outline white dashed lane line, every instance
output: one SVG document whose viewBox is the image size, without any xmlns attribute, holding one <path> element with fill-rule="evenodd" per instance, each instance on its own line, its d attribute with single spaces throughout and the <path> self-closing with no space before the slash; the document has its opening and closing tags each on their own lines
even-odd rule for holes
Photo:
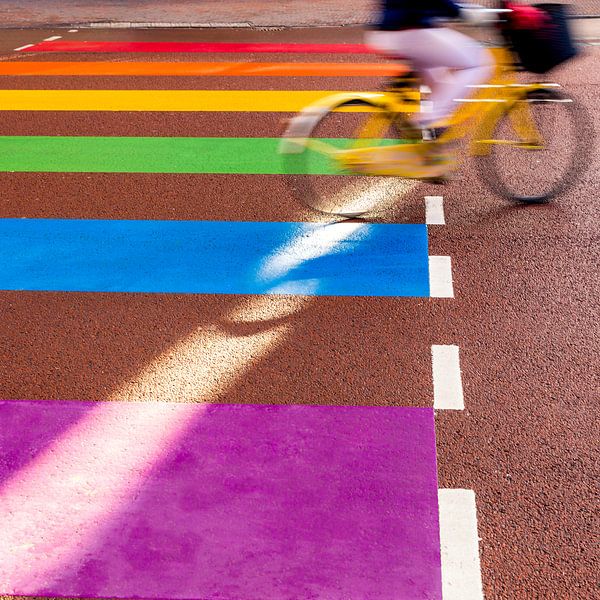
<svg viewBox="0 0 600 600">
<path fill-rule="evenodd" d="M 433 345 L 431 349 L 432 359 L 433 384 L 434 392 L 434 409 L 457 410 L 464 410 L 464 400 L 459 355 L 459 347 L 452 345 Z"/>
<path fill-rule="evenodd" d="M 445 219 L 443 201 L 443 196 L 425 196 L 426 218 L 426 224 L 431 225 L 445 225 Z"/>
<path fill-rule="evenodd" d="M 439 489 L 438 494 L 440 526 L 442 578 L 442 600 L 483 600 L 483 594 L 479 550 L 475 493 L 471 490 L 461 489 Z"/>
<path fill-rule="evenodd" d="M 448 256 L 429 256 L 430 297 L 437 298 L 453 298 L 454 294 L 452 276 L 452 269 L 451 258 Z"/>
<path fill-rule="evenodd" d="M 18 52 L 32 47 L 36 44 L 30 43 L 32 44 L 27 44 L 14 49 L 13 51 Z M 52 36 L 50 37 L 46 38 L 42 41 L 55 41 L 62 38 L 62 36 Z"/>
<path fill-rule="evenodd" d="M 462 489 L 438 489 L 438 496 L 443 600 L 484 600 L 479 551 L 479 543 L 475 494 L 472 490 Z M 431 349 L 434 401 L 434 410 L 464 410 L 464 397 L 460 364 L 459 347 L 455 345 L 432 345 Z M 453 298 L 452 264 L 450 256 L 429 256 L 430 297 Z M 425 196 L 426 225 L 446 225 L 442 196 Z"/>
</svg>

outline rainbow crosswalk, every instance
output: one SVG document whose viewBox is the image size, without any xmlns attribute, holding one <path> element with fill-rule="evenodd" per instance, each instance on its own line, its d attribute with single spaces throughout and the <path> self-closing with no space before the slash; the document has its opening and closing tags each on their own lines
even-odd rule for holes
<svg viewBox="0 0 600 600">
<path fill-rule="evenodd" d="M 228 294 L 240 302 L 213 324 L 190 331 L 103 397 L 57 400 L 25 399 L 0 401 L 0 452 L 9 459 L 0 463 L 0 594 L 68 597 L 177 599 L 194 598 L 322 598 L 328 600 L 362 600 L 366 598 L 442 599 L 434 409 L 396 406 L 376 406 L 302 405 L 286 398 L 281 405 L 218 403 L 252 364 L 267 359 L 288 332 L 286 318 L 318 296 L 422 298 L 431 296 L 427 225 L 419 224 L 321 223 L 236 221 L 180 220 L 175 212 L 172 219 L 0 218 L 0 289 L 11 292 L 109 295 L 125 302 L 135 294 Z M 0 173 L 61 175 L 68 184 L 74 174 L 104 174 L 125 179 L 136 174 L 197 175 L 228 177 L 278 177 L 291 173 L 278 157 L 278 131 L 267 137 L 43 136 L 0 136 Z M 239 112 L 248 114 L 294 111 L 331 92 L 298 90 L 52 90 L 0 89 L 0 108 L 5 111 L 88 112 L 100 120 L 107 113 Z M 379 76 L 399 71 L 386 65 L 281 62 L 171 63 L 167 61 L 95 62 L 66 60 L 0 63 L 0 76 L 147 76 L 305 76 Z M 77 57 L 79 53 L 199 53 L 249 55 L 268 53 L 341 54 L 370 52 L 359 44 L 301 44 L 45 41 L 27 51 Z M 332 176 L 329 165 L 315 157 L 313 173 Z"/>
<path fill-rule="evenodd" d="M 0 140 L 0 170 L 16 172 L 106 173 L 192 173 L 244 175 L 271 175 L 302 174 L 304 166 L 288 162 L 284 162 L 278 151 L 281 138 L 153 137 L 46 136 L 2 136 Z M 337 174 L 327 157 L 315 152 L 308 163 L 313 174 L 326 175 Z M 343 143 L 343 140 L 327 140 L 331 143 Z"/>
<path fill-rule="evenodd" d="M 208 221 L 130 221 L 110 220 L 0 219 L 0 288 L 6 290 L 223 294 L 289 294 L 361 296 L 365 295 L 429 297 L 427 234 L 425 225 L 269 223 L 212 222 Z M 311 257 L 295 257 L 292 251 L 281 251 L 290 239 L 310 239 L 314 248 Z M 379 259 L 375 265 L 371 260 L 376 253 Z M 333 238 L 338 242 L 333 248 L 329 241 Z"/>
<path fill-rule="evenodd" d="M 267 91 L 243 90 L 136 90 L 0 90 L 0 104 L 3 110 L 50 111 L 160 111 L 177 112 L 181 111 L 198 112 L 296 112 L 307 106 L 339 91 Z M 341 109 L 345 112 L 365 112 L 365 108 L 358 106 Z"/>
<path fill-rule="evenodd" d="M 24 466 L 15 474 L 1 465 L 0 477 L 9 479 L 8 497 L 0 507 L 12 509 L 0 545 L 14 544 L 16 550 L 0 564 L 5 593 L 81 596 L 167 598 L 275 598 L 314 597 L 334 599 L 378 597 L 439 598 L 439 572 L 435 452 L 432 415 L 430 409 L 370 407 L 242 406 L 141 403 L 37 402 L 0 402 L 0 415 L 12 428 L 11 437 L 21 453 L 36 456 L 48 430 L 67 430 L 63 462 L 43 455 L 37 473 Z M 105 466 L 106 436 L 113 446 L 135 444 L 135 453 L 94 478 L 94 487 L 70 484 L 74 478 L 89 482 L 92 469 Z M 109 522 L 76 569 L 64 569 L 52 577 L 53 566 L 69 561 L 98 531 L 100 520 Z M 40 537 L 53 545 L 47 550 L 39 538 L 24 550 L 22 532 L 33 524 Z M 140 482 L 140 471 L 147 468 L 159 444 L 170 449 Z M 48 473 L 49 482 L 42 496 L 35 493 L 36 479 Z M 33 555 L 38 559 L 33 572 L 20 562 Z M 90 499 L 110 498 L 109 509 Z M 377 515 L 379 506 L 394 507 L 385 515 Z M 63 505 L 82 506 L 79 510 L 66 511 Z M 135 502 L 130 501 L 130 486 L 135 486 Z"/>
<path fill-rule="evenodd" d="M 128 42 L 102 41 L 62 41 L 45 41 L 27 48 L 27 52 L 56 52 L 65 53 L 69 52 L 108 53 L 207 53 L 217 54 L 228 53 L 244 54 L 261 53 L 339 54 L 374 54 L 373 50 L 362 44 L 292 43 L 237 43 L 215 42 L 140 42 L 136 41 Z"/>
<path fill-rule="evenodd" d="M 312 77 L 331 76 L 350 76 L 355 77 L 392 76 L 404 72 L 403 66 L 375 63 L 321 63 L 241 62 L 161 62 L 157 61 L 147 62 L 106 62 L 86 61 L 81 63 L 54 61 L 29 61 L 25 62 L 0 62 L 0 75 L 35 76 L 161 76 L 173 77 L 192 76 L 209 76 L 222 75 L 227 76 L 274 77 L 287 77 L 308 76 Z"/>
</svg>

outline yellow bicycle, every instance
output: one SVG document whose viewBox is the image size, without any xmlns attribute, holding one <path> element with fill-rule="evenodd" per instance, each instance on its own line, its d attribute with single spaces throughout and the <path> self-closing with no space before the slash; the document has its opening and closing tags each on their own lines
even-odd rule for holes
<svg viewBox="0 0 600 600">
<path fill-rule="evenodd" d="M 389 177 L 443 182 L 458 165 L 456 149 L 460 140 L 467 138 L 471 154 L 475 157 L 480 177 L 492 191 L 510 200 L 527 203 L 544 203 L 562 193 L 573 184 L 585 165 L 587 148 L 583 141 L 591 138 L 593 130 L 584 111 L 554 83 L 525 83 L 517 81 L 516 61 L 508 47 L 495 48 L 497 66 L 495 75 L 489 83 L 478 88 L 472 97 L 457 100 L 458 108 L 440 136 L 435 140 L 433 133 L 413 128 L 409 113 L 422 109 L 428 97 L 413 73 L 407 73 L 392 79 L 381 92 L 336 94 L 309 106 L 292 119 L 282 139 L 281 147 L 290 189 L 306 205 L 321 212 L 346 216 L 357 216 L 373 210 L 382 198 L 397 192 L 398 187 L 390 186 Z"/>
</svg>

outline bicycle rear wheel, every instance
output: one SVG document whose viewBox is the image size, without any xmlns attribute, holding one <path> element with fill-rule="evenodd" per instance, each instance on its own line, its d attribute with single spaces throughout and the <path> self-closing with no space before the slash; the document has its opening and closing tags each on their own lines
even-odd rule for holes
<svg viewBox="0 0 600 600">
<path fill-rule="evenodd" d="M 406 185 L 406 181 L 398 177 L 385 177 L 360 174 L 360 165 L 346 166 L 338 159 L 344 151 L 388 146 L 405 143 L 409 137 L 415 137 L 416 133 L 402 113 L 391 112 L 365 99 L 353 99 L 343 101 L 317 117 L 308 118 L 301 113 L 296 119 L 311 121 L 304 133 L 305 137 L 284 138 L 284 144 L 289 144 L 289 151 L 283 150 L 287 185 L 294 197 L 308 207 L 325 214 L 347 217 L 357 217 L 381 207 L 394 200 Z"/>
<path fill-rule="evenodd" d="M 548 88 L 529 92 L 502 115 L 493 132 L 492 139 L 481 143 L 491 143 L 488 151 L 477 157 L 480 176 L 495 193 L 510 200 L 525 203 L 546 203 L 571 187 L 585 169 L 586 155 L 589 146 L 583 141 L 592 133 L 586 122 L 586 113 L 570 98 L 558 90 Z M 526 139 L 529 131 L 529 138 L 534 133 L 534 139 Z"/>
</svg>

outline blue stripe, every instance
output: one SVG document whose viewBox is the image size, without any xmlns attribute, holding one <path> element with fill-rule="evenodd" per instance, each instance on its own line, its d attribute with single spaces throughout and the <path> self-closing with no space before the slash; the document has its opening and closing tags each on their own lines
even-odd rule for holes
<svg viewBox="0 0 600 600">
<path fill-rule="evenodd" d="M 306 295 L 367 296 L 429 296 L 427 229 L 425 225 L 350 224 L 346 223 L 329 225 L 308 223 L 104 220 L 4 219 L 0 222 L 0 290 L 105 292 L 193 293 L 216 294 L 253 294 L 286 293 Z"/>
</svg>

